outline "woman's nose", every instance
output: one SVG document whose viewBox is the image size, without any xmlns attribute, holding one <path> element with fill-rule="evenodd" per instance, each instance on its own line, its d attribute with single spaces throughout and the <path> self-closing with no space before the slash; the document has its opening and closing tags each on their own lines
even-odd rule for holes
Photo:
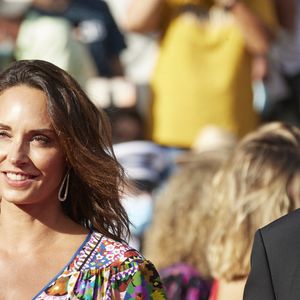
<svg viewBox="0 0 300 300">
<path fill-rule="evenodd" d="M 20 142 L 14 142 L 12 143 L 7 156 L 8 156 L 8 158 L 9 162 L 15 165 L 21 165 L 28 162 L 29 160 L 28 153 L 27 153 L 25 145 Z"/>
</svg>

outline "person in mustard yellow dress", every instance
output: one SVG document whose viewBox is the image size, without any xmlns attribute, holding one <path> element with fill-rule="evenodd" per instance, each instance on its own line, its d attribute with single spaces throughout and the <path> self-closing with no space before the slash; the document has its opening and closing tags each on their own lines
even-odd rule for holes
<svg viewBox="0 0 300 300">
<path fill-rule="evenodd" d="M 272 0 L 136 0 L 132 0 L 128 13 L 128 18 L 125 28 L 132 31 L 143 32 L 155 30 L 160 30 L 162 34 L 159 55 L 151 84 L 153 92 L 152 115 L 152 139 L 161 145 L 180 148 L 190 148 L 200 130 L 208 124 L 216 125 L 238 136 L 242 136 L 258 126 L 259 120 L 252 104 L 252 71 L 253 61 L 264 58 L 272 41 L 277 24 Z"/>
</svg>

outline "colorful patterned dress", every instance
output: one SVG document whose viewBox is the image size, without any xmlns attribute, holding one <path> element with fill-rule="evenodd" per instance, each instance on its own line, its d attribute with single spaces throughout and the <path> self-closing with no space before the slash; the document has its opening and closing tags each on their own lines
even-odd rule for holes
<svg viewBox="0 0 300 300">
<path fill-rule="evenodd" d="M 108 238 L 97 232 L 91 232 L 65 268 L 47 285 L 32 299 L 35 300 L 52 300 L 83 299 L 85 300 L 96 299 L 106 300 L 111 299 L 122 299 L 126 300 L 135 299 L 149 299 L 158 300 L 166 298 L 159 276 L 153 264 L 147 260 L 138 252 L 127 245 Z"/>
</svg>

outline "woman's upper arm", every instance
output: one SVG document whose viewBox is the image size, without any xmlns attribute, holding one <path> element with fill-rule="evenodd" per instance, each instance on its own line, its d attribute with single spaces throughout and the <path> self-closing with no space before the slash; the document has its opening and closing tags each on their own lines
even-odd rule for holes
<svg viewBox="0 0 300 300">
<path fill-rule="evenodd" d="M 130 299 L 153 300 L 163 300 L 167 299 L 161 280 L 157 271 L 153 264 L 149 261 L 144 259 L 139 258 L 139 259 L 129 260 L 125 262 L 120 266 L 118 274 L 116 274 L 115 279 L 116 279 L 112 293 L 116 297 L 113 299 Z"/>
<path fill-rule="evenodd" d="M 255 235 L 254 241 L 251 258 L 251 270 L 245 287 L 243 300 L 276 300 L 273 287 L 269 265 L 267 256 L 262 236 L 260 230 L 258 230 Z"/>
<path fill-rule="evenodd" d="M 147 32 L 154 31 L 158 30 L 160 25 L 165 1 L 163 0 L 131 0 L 127 12 L 127 17 L 124 21 L 122 25 L 123 29 L 127 31 L 140 32 Z"/>
</svg>

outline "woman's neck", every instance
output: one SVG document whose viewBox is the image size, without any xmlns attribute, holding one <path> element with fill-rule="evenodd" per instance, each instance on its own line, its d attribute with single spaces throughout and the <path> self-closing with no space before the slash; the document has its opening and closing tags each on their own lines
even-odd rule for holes
<svg viewBox="0 0 300 300">
<path fill-rule="evenodd" d="M 35 245 L 38 247 L 54 242 L 58 239 L 62 239 L 67 234 L 82 234 L 87 231 L 82 227 L 74 222 L 65 215 L 59 205 L 47 206 L 47 210 L 41 205 L 26 205 L 18 206 L 14 204 L 3 201 L 1 204 L 0 223 L 0 250 L 2 245 L 8 250 L 11 249 L 23 251 Z"/>
<path fill-rule="evenodd" d="M 242 280 L 234 281 L 230 282 L 226 282 L 222 280 L 218 281 L 218 288 L 216 300 L 229 300 L 227 299 L 234 300 L 242 300 L 243 298 L 243 292 L 246 281 L 246 278 Z"/>
</svg>

